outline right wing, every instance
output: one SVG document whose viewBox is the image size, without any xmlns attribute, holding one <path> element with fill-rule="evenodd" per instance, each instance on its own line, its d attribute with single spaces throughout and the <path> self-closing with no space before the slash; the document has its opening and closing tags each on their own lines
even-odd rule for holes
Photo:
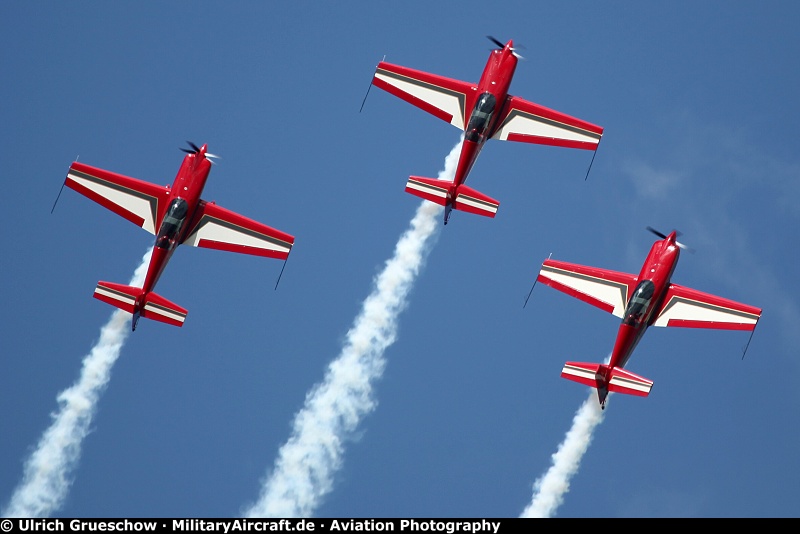
<svg viewBox="0 0 800 534">
<path fill-rule="evenodd" d="M 548 259 L 544 261 L 537 280 L 549 286 L 597 307 L 622 319 L 629 296 L 635 288 L 637 279 L 634 275 L 620 272 Z"/>
<path fill-rule="evenodd" d="M 161 186 L 80 163 L 75 161 L 70 167 L 65 181 L 65 185 L 143 228 L 154 235 L 157 230 L 155 226 L 160 216 L 160 210 L 165 210 L 170 188 L 165 186 Z"/>
<path fill-rule="evenodd" d="M 492 135 L 493 139 L 504 140 L 591 150 L 596 150 L 603 133 L 603 128 L 598 126 L 518 97 L 509 95 L 504 111 L 505 115 L 501 118 L 496 129 Z"/>
<path fill-rule="evenodd" d="M 374 85 L 463 130 L 466 126 L 466 110 L 471 109 L 474 104 L 475 94 L 477 89 L 476 85 L 381 61 L 378 65 L 373 80 Z"/>
<path fill-rule="evenodd" d="M 287 260 L 295 239 L 294 236 L 275 229 L 209 202 L 201 201 L 182 243 L 193 246 Z"/>
<path fill-rule="evenodd" d="M 655 326 L 666 326 L 738 330 L 754 330 L 762 312 L 759 308 L 675 284 L 670 284 L 664 301 L 656 313 Z"/>
</svg>

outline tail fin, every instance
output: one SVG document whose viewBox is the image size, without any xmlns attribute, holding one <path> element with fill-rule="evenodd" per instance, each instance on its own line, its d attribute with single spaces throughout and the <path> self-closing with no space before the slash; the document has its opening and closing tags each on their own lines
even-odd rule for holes
<svg viewBox="0 0 800 534">
<path fill-rule="evenodd" d="M 601 406 L 605 405 L 605 398 L 608 392 L 614 392 L 637 396 L 648 396 L 653 385 L 652 381 L 625 370 L 620 367 L 610 367 L 605 364 L 577 362 L 566 362 L 562 370 L 561 377 L 598 389 Z"/>
<path fill-rule="evenodd" d="M 132 330 L 135 330 L 139 316 L 180 327 L 184 322 L 188 311 L 183 308 L 152 292 L 145 294 L 141 288 L 101 281 L 97 285 L 93 297 L 133 314 Z"/>
<path fill-rule="evenodd" d="M 499 202 L 465 185 L 455 186 L 454 182 L 450 181 L 416 176 L 410 176 L 406 186 L 405 191 L 411 194 L 447 207 L 451 205 L 453 209 L 490 217 L 495 217 L 498 208 Z"/>
</svg>

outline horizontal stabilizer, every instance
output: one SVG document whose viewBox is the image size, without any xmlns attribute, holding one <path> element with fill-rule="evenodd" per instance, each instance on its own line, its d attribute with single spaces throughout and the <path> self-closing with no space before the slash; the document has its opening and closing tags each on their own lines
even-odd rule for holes
<svg viewBox="0 0 800 534">
<path fill-rule="evenodd" d="M 648 396 L 653 384 L 651 380 L 645 378 L 629 372 L 621 368 L 616 367 L 611 369 L 610 374 L 611 378 L 608 388 L 610 392 L 615 392 L 638 396 Z"/>
<path fill-rule="evenodd" d="M 561 377 L 592 387 L 597 388 L 607 382 L 607 391 L 638 396 L 648 396 L 653 385 L 652 381 L 618 367 L 610 368 L 606 365 L 595 363 L 567 362 L 562 370 Z"/>
<path fill-rule="evenodd" d="M 495 217 L 499 204 L 499 202 L 465 185 L 460 185 L 457 189 L 455 198 L 454 209 L 467 212 L 490 217 Z"/>
<path fill-rule="evenodd" d="M 443 206 L 447 205 L 451 198 L 451 190 L 455 184 L 451 181 L 415 176 L 410 176 L 406 186 L 405 191 L 411 194 Z"/>
<path fill-rule="evenodd" d="M 601 365 L 597 363 L 567 362 L 566 363 L 561 372 L 561 377 L 592 387 L 596 388 L 598 383 L 597 378 Z"/>
<path fill-rule="evenodd" d="M 94 297 L 132 314 L 137 314 L 142 317 L 180 327 L 184 322 L 188 311 L 181 307 L 154 293 L 149 293 L 142 298 L 143 292 L 142 288 L 101 281 L 97 285 L 94 293 Z"/>
<path fill-rule="evenodd" d="M 495 217 L 499 204 L 499 202 L 465 185 L 461 185 L 456 188 L 452 181 L 414 176 L 410 176 L 406 186 L 405 191 L 414 195 L 446 207 L 448 202 L 452 202 L 453 209 L 490 217 Z"/>
<path fill-rule="evenodd" d="M 187 310 L 152 292 L 147 294 L 143 308 L 141 311 L 141 316 L 150 319 L 180 327 L 184 323 L 188 310 Z"/>
<path fill-rule="evenodd" d="M 97 285 L 94 292 L 94 297 L 111 305 L 130 313 L 134 313 L 136 302 L 143 292 L 142 288 L 134 287 L 110 282 L 100 281 Z"/>
</svg>

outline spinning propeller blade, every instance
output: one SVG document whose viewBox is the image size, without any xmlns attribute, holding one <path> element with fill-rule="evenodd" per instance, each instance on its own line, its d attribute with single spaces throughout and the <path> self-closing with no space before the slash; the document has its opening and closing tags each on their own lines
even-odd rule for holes
<svg viewBox="0 0 800 534">
<path fill-rule="evenodd" d="M 186 148 L 181 148 L 179 149 L 183 151 L 190 154 L 194 154 L 199 153 L 200 149 L 197 145 L 190 141 L 187 141 L 187 144 L 190 146 L 192 150 L 190 150 Z"/>
<path fill-rule="evenodd" d="M 505 45 L 497 39 L 491 36 L 487 36 L 487 38 L 495 44 L 501 49 L 504 48 Z"/>
<path fill-rule="evenodd" d="M 662 239 L 666 239 L 667 235 L 647 225 L 646 229 Z M 680 248 L 694 254 L 694 249 L 691 248 L 680 242 L 676 241 L 676 245 Z M 682 235 L 681 231 L 676 231 L 676 237 Z"/>
<path fill-rule="evenodd" d="M 497 39 L 492 36 L 488 36 L 486 37 L 501 49 L 502 49 L 506 46 L 505 45 Z M 523 47 L 512 47 L 511 50 L 514 55 L 518 58 L 523 60 L 525 59 L 522 55 L 517 52 L 517 48 L 525 48 Z"/>
<path fill-rule="evenodd" d="M 186 148 L 181 148 L 179 149 L 189 154 L 198 154 L 201 149 L 194 143 L 188 140 L 187 143 L 191 148 L 191 150 Z M 219 159 L 220 156 L 210 153 L 206 152 L 205 155 L 208 160 L 213 164 L 216 163 L 213 159 Z"/>
</svg>

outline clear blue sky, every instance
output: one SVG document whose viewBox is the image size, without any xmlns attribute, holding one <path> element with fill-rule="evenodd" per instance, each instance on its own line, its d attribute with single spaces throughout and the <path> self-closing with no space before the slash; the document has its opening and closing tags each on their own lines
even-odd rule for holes
<svg viewBox="0 0 800 534">
<path fill-rule="evenodd" d="M 153 236 L 68 189 L 49 213 L 73 159 L 160 184 L 172 184 L 188 139 L 222 156 L 210 175 L 204 198 L 297 236 L 277 290 L 281 262 L 185 246 L 179 248 L 158 285 L 158 293 L 190 310 L 183 329 L 143 320 L 125 343 L 100 397 L 62 503 L 52 517 L 237 517 L 256 499 L 305 399 L 343 348 L 348 330 L 422 200 L 402 192 L 408 175 L 436 176 L 460 135 L 457 129 L 374 87 L 362 112 L 358 110 L 380 59 L 467 81 L 477 81 L 492 45 L 486 35 L 525 46 L 510 93 L 606 127 L 588 180 L 589 152 L 490 140 L 473 169 L 468 184 L 501 201 L 495 220 L 455 212 L 436 240 L 398 318 L 397 340 L 385 350 L 386 368 L 373 385 L 374 407 L 348 436 L 332 487 L 312 512 L 317 517 L 517 517 L 531 500 L 533 482 L 546 472 L 589 389 L 558 377 L 565 360 L 602 361 L 612 349 L 619 319 L 540 284 L 522 306 L 545 257 L 637 273 L 655 237 L 645 227 L 679 231 L 696 253 L 682 255 L 672 281 L 765 309 L 744 361 L 745 332 L 650 328 L 626 368 L 656 382 L 649 398 L 613 396 L 556 514 L 560 517 L 797 517 L 800 468 L 797 383 L 800 379 L 796 235 L 800 170 L 798 135 L 800 80 L 794 55 L 800 48 L 800 6 L 794 2 L 502 2 L 411 2 L 145 2 L 123 3 L 4 2 L 0 7 L 0 156 L 4 169 L 0 269 L 5 306 L 0 307 L 0 507 L 4 508 L 23 478 L 24 465 L 58 410 L 57 394 L 71 386 L 114 309 L 91 297 L 97 280 L 128 283 Z"/>
</svg>

